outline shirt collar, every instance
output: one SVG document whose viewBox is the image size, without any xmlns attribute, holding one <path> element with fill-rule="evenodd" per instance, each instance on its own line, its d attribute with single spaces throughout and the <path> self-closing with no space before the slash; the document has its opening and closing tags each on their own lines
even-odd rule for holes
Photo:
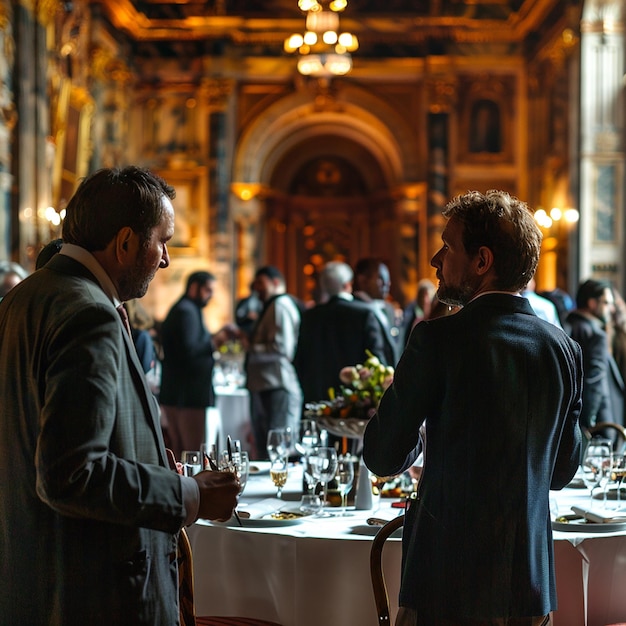
<svg viewBox="0 0 626 626">
<path fill-rule="evenodd" d="M 64 243 L 59 253 L 70 257 L 83 265 L 94 275 L 102 289 L 112 302 L 115 307 L 119 306 L 121 302 L 116 288 L 105 270 L 91 253 L 84 248 L 74 244 Z"/>
</svg>

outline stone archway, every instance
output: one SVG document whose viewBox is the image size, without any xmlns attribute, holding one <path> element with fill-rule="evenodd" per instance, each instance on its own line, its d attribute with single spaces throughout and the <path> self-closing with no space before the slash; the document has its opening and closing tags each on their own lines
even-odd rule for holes
<svg viewBox="0 0 626 626">
<path fill-rule="evenodd" d="M 239 259 L 240 266 L 249 268 L 240 272 L 239 283 L 246 287 L 257 263 L 271 261 L 285 269 L 289 288 L 300 296 L 310 297 L 312 293 L 311 273 L 311 255 L 302 251 L 323 248 L 321 238 L 326 237 L 327 248 L 338 248 L 337 257 L 352 263 L 365 254 L 377 254 L 388 259 L 393 274 L 402 261 L 402 246 L 399 214 L 405 210 L 404 190 L 409 186 L 414 190 L 418 171 L 416 143 L 409 140 L 414 133 L 391 108 L 366 92 L 353 87 L 341 92 L 341 98 L 331 98 L 321 104 L 300 91 L 271 106 L 249 126 L 237 146 L 233 170 L 233 181 L 259 193 L 253 200 L 234 199 L 231 208 L 239 240 L 243 246 L 255 241 L 257 255 Z M 343 174 L 362 182 L 357 190 L 334 189 L 336 193 L 312 192 L 310 186 L 304 195 L 293 184 L 311 164 L 338 159 L 344 163 Z M 410 219 L 414 221 L 425 213 L 412 206 Z M 329 259 L 314 253 L 317 261 Z M 416 248 L 417 240 L 408 244 Z"/>
</svg>

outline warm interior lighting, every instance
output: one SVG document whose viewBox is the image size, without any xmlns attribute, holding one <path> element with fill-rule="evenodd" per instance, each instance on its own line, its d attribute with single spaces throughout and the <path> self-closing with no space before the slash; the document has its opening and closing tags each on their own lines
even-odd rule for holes
<svg viewBox="0 0 626 626">
<path fill-rule="evenodd" d="M 261 190 L 261 184 L 257 183 L 238 183 L 236 182 L 231 184 L 231 190 L 233 194 L 243 201 L 247 201 L 251 200 L 259 194 Z"/>
<path fill-rule="evenodd" d="M 350 33 L 340 33 L 338 12 L 343 11 L 347 5 L 347 0 L 335 0 L 323 5 L 315 0 L 299 0 L 298 5 L 300 9 L 306 12 L 306 29 L 303 35 L 293 34 L 284 41 L 284 50 L 289 53 L 299 52 L 300 56 L 297 62 L 297 69 L 302 75 L 321 77 L 341 76 L 350 72 L 352 68 L 352 59 L 350 53 L 358 49 L 358 39 Z"/>
<path fill-rule="evenodd" d="M 534 214 L 534 218 L 538 225 L 543 228 L 549 230 L 555 223 L 557 224 L 562 221 L 570 225 L 579 221 L 579 211 L 571 207 L 562 209 L 558 207 L 553 207 L 548 214 L 545 209 L 541 208 L 537 209 Z"/>
</svg>

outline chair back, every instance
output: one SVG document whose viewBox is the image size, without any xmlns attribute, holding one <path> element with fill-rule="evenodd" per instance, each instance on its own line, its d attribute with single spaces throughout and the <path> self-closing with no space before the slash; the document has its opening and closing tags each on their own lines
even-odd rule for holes
<svg viewBox="0 0 626 626">
<path fill-rule="evenodd" d="M 595 425 L 585 429 L 591 439 L 594 435 L 603 435 L 609 437 L 613 442 L 613 446 L 614 452 L 621 454 L 625 450 L 626 440 L 626 428 L 620 424 L 612 422 L 600 422 Z"/>
<path fill-rule="evenodd" d="M 186 529 L 182 528 L 179 534 L 178 546 L 179 588 L 180 621 L 182 626 L 280 626 L 280 624 L 254 618 L 227 616 L 197 616 L 195 612 L 194 593 L 193 559 L 190 541 Z"/>
<path fill-rule="evenodd" d="M 382 557 L 384 545 L 386 541 L 392 533 L 404 524 L 404 514 L 393 519 L 380 528 L 372 543 L 370 554 L 370 569 L 372 585 L 377 612 L 379 625 L 390 625 L 391 623 L 389 612 L 389 601 L 382 564 Z"/>
<path fill-rule="evenodd" d="M 194 591 L 193 568 L 192 554 L 190 542 L 185 528 L 182 528 L 179 534 L 178 545 L 179 594 L 179 600 L 180 618 L 181 626 L 196 626 L 194 599 Z"/>
</svg>

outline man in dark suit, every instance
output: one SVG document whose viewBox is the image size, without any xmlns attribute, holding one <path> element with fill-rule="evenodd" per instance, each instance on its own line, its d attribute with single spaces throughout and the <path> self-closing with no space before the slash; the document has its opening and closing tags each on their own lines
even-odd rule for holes
<svg viewBox="0 0 626 626">
<path fill-rule="evenodd" d="M 374 257 L 366 257 L 361 259 L 356 263 L 354 271 L 354 287 L 353 294 L 356 301 L 365 303 L 374 311 L 381 327 L 384 344 L 384 363 L 395 367 L 401 355 L 404 345 L 403 314 L 401 310 L 396 311 L 395 307 L 387 299 L 390 290 L 391 282 L 389 268 L 381 259 Z"/>
<path fill-rule="evenodd" d="M 64 248 L 43 267 L 18 285 L 0 304 L 0 401 L 0 578 L 0 621 L 4 624 L 71 624 L 170 626 L 178 621 L 176 545 L 179 528 L 199 518 L 228 519 L 235 504 L 239 483 L 228 472 L 202 472 L 191 479 L 170 470 L 161 433 L 158 405 L 149 389 L 119 305 L 127 299 L 143 297 L 156 271 L 169 265 L 167 244 L 174 231 L 173 188 L 151 173 L 132 166 L 119 170 L 102 169 L 83 181 L 69 203 L 63 229 Z"/>
<path fill-rule="evenodd" d="M 215 405 L 214 389 L 212 379 L 215 360 L 213 355 L 217 346 L 204 321 L 202 310 L 212 298 L 216 279 L 210 272 L 196 271 L 188 277 L 184 294 L 172 307 L 162 325 L 161 336 L 164 355 L 162 366 L 160 401 L 165 413 L 170 446 L 178 459 L 182 450 L 198 450 L 205 441 L 206 408 Z M 221 339 L 229 334 L 226 327 L 215 334 Z"/>
<path fill-rule="evenodd" d="M 439 280 L 438 297 L 447 304 L 464 306 L 457 314 L 419 323 L 414 329 L 391 386 L 383 397 L 377 415 L 369 423 L 364 436 L 364 461 L 376 475 L 396 475 L 409 467 L 416 459 L 420 426 L 425 423 L 425 464 L 416 499 L 407 511 L 403 539 L 403 569 L 397 626 L 458 626 L 504 624 L 511 626 L 548 624 L 548 613 L 557 608 L 548 490 L 564 488 L 577 471 L 582 436 L 577 422 L 581 407 L 582 359 L 580 347 L 561 330 L 536 316 L 527 300 L 518 295 L 536 271 L 542 236 L 525 204 L 503 192 L 491 191 L 484 195 L 473 191 L 452 201 L 443 212 L 448 221 L 442 236 L 443 246 L 432 259 Z"/>
<path fill-rule="evenodd" d="M 590 279 L 581 283 L 576 293 L 576 309 L 570 312 L 566 320 L 570 335 L 582 348 L 585 377 L 583 387 L 583 402 L 580 420 L 581 427 L 588 428 L 600 422 L 616 422 L 623 425 L 624 401 L 624 382 L 618 367 L 610 351 L 605 327 L 610 324 L 614 308 L 614 298 L 611 286 L 608 282 Z"/>
<path fill-rule="evenodd" d="M 382 329 L 373 311 L 367 305 L 353 300 L 351 293 L 353 272 L 349 265 L 339 262 L 330 262 L 325 265 L 320 274 L 319 279 L 321 292 L 326 294 L 328 300 L 305 311 L 303 315 L 294 363 L 302 387 L 304 403 L 329 399 L 329 388 L 338 389 L 341 384 L 339 373 L 342 368 L 362 363 L 367 357 L 365 350 L 369 350 L 386 364 L 384 357 L 384 343 Z"/>
</svg>

